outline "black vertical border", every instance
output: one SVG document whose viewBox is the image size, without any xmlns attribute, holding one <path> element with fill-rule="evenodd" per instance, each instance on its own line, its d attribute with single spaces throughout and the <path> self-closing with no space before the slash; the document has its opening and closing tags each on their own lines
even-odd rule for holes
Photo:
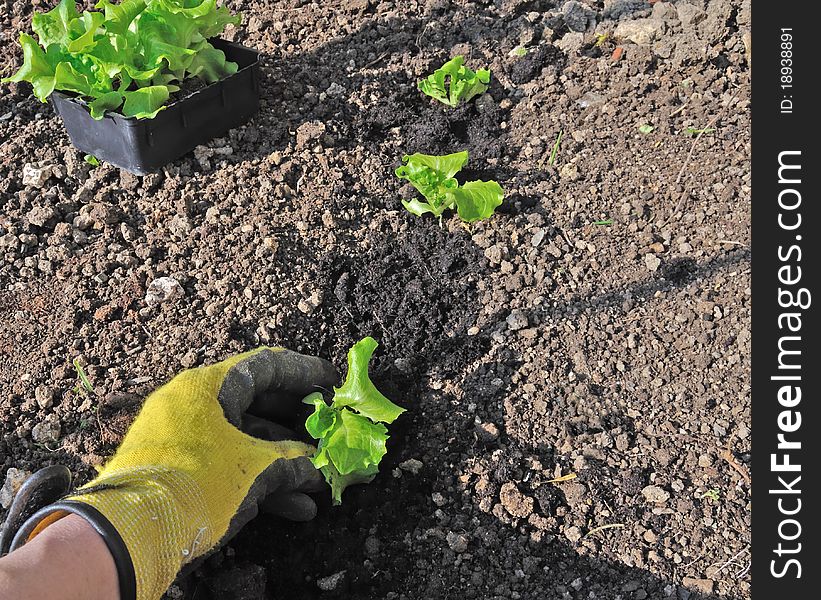
<svg viewBox="0 0 821 600">
<path fill-rule="evenodd" d="M 821 267 L 819 210 L 818 179 L 821 175 L 817 146 L 821 141 L 818 115 L 821 103 L 814 92 L 819 71 L 817 50 L 813 47 L 819 35 L 810 15 L 814 3 L 753 1 L 752 120 L 752 331 L 752 434 L 753 438 L 752 599 L 757 600 L 808 598 L 817 593 L 816 575 L 821 568 L 816 561 L 821 547 L 816 514 L 820 510 L 818 472 L 821 425 L 818 406 L 821 400 L 817 378 L 821 375 L 818 347 Z M 774 472 L 770 465 L 774 453 L 782 463 L 784 450 L 778 450 L 779 417 L 787 408 L 779 403 L 778 391 L 786 382 L 771 379 L 778 374 L 800 374 L 801 401 L 782 422 L 794 424 L 800 411 L 801 425 L 797 431 L 784 434 L 788 441 L 801 441 L 801 450 L 789 450 L 791 464 L 801 464 L 801 472 Z M 785 335 L 800 335 L 800 342 L 791 341 L 792 347 L 800 349 L 800 370 L 779 370 L 779 338 Z M 796 290 L 805 286 L 813 297 L 809 309 L 783 308 L 779 305 L 779 288 Z M 792 88 L 782 88 L 782 28 L 792 29 Z M 800 157 L 783 155 L 782 162 L 801 163 L 800 184 L 779 184 L 779 154 L 786 151 L 801 151 Z M 788 188 L 799 191 L 802 205 L 792 212 L 779 207 L 779 193 Z M 786 312 L 801 312 L 801 333 L 779 329 L 779 314 Z M 792 271 L 781 273 L 793 277 L 801 267 L 801 283 L 787 287 L 779 281 L 779 268 L 790 263 Z M 779 476 L 790 486 L 799 474 L 802 480 L 792 488 L 801 490 L 800 494 L 771 493 L 784 487 Z M 800 211 L 802 220 L 799 228 L 789 232 L 779 227 L 779 213 L 783 222 L 793 222 Z M 794 558 L 801 564 L 801 577 L 794 562 L 780 578 L 788 559 Z M 784 515 L 780 509 L 794 511 L 800 498 L 801 510 L 794 515 Z M 795 203 L 796 195 L 789 191 L 783 198 L 788 203 Z M 797 533 L 797 526 L 787 519 L 799 521 L 801 529 L 797 539 L 788 540 Z M 801 261 L 797 251 L 787 254 L 793 244 L 801 247 Z M 782 171 L 787 179 L 795 178 L 797 171 Z M 792 101 L 792 112 L 784 112 L 788 107 L 781 100 Z M 792 257 L 786 261 L 780 260 L 779 253 Z"/>
</svg>

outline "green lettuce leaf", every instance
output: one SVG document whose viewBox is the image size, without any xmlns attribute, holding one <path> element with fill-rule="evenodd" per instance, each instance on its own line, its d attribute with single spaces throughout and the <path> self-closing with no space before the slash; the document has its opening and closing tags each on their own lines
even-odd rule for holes
<svg viewBox="0 0 821 600">
<path fill-rule="evenodd" d="M 459 216 L 466 222 L 473 222 L 491 217 L 503 200 L 504 192 L 497 182 L 472 181 L 460 186 L 454 177 L 468 161 L 468 152 L 464 151 L 444 156 L 435 156 L 420 154 L 407 155 L 402 158 L 405 164 L 396 169 L 395 173 L 398 177 L 408 180 L 425 198 L 424 202 L 418 199 L 402 202 L 403 206 L 414 215 L 419 216 L 430 213 L 440 219 L 445 210 L 456 208 Z"/>
<path fill-rule="evenodd" d="M 31 81 L 34 94 L 41 102 L 47 102 L 47 98 L 52 94 L 55 88 L 56 80 L 54 76 L 45 76 L 36 78 Z"/>
<path fill-rule="evenodd" d="M 502 204 L 504 193 L 500 185 L 494 181 L 473 181 L 465 184 L 454 191 L 458 214 L 463 221 L 472 222 L 488 218 L 493 215 L 496 208 Z"/>
<path fill-rule="evenodd" d="M 79 17 L 76 7 L 75 0 L 61 0 L 57 7 L 45 13 L 35 13 L 32 17 L 32 29 L 37 36 L 43 47 L 47 47 L 51 44 L 67 45 L 69 38 L 70 23 Z"/>
<path fill-rule="evenodd" d="M 313 465 L 320 470 L 331 487 L 333 504 L 340 504 L 342 492 L 350 485 L 370 482 L 378 472 L 378 465 L 386 453 L 387 429 L 383 423 L 391 423 L 405 410 L 392 402 L 379 392 L 370 380 L 368 374 L 368 363 L 378 343 L 368 336 L 353 346 L 348 353 L 348 372 L 344 384 L 334 390 L 334 399 L 330 407 L 324 400 L 321 393 L 314 393 L 306 397 L 302 402 L 314 406 L 314 412 L 306 419 L 305 427 L 312 438 L 319 440 L 316 454 L 312 458 Z"/>
<path fill-rule="evenodd" d="M 226 60 L 224 52 L 213 47 L 208 44 L 209 47 L 201 49 L 193 59 L 188 68 L 188 72 L 193 76 L 197 76 L 209 83 L 215 82 L 229 75 L 237 72 L 238 68 L 237 64 Z"/>
<path fill-rule="evenodd" d="M 143 53 L 145 60 L 145 65 L 149 67 L 157 67 L 162 66 L 162 61 L 166 62 L 168 68 L 172 71 L 184 71 L 191 63 L 197 51 L 179 43 L 183 41 L 192 28 L 188 28 L 180 34 L 172 25 L 166 23 L 158 16 L 150 14 L 143 14 L 138 25 L 138 36 L 143 49 Z"/>
<path fill-rule="evenodd" d="M 418 86 L 423 93 L 451 107 L 455 107 L 461 102 L 466 102 L 487 90 L 490 78 L 490 72 L 486 69 L 480 69 L 475 72 L 464 65 L 464 57 L 456 56 L 423 80 L 419 81 Z"/>
<path fill-rule="evenodd" d="M 92 83 L 86 75 L 77 71 L 69 62 L 60 62 L 55 69 L 55 88 L 62 90 L 74 92 L 83 95 L 91 95 L 92 91 Z"/>
<path fill-rule="evenodd" d="M 161 66 L 159 66 L 149 69 L 142 69 L 133 65 L 125 64 L 123 70 L 119 74 L 121 77 L 124 73 L 133 83 L 139 87 L 143 87 L 151 84 L 152 80 L 160 74 L 163 70 Z"/>
<path fill-rule="evenodd" d="M 96 3 L 95 8 L 102 8 L 104 11 L 106 32 L 113 34 L 125 35 L 134 21 L 146 8 L 146 2 L 143 0 L 124 0 L 116 4 L 113 3 L 108 0 L 100 0 Z"/>
<path fill-rule="evenodd" d="M 18 39 L 23 50 L 24 62 L 18 71 L 10 77 L 0 80 L 2 83 L 27 81 L 31 83 L 34 89 L 35 95 L 41 102 L 45 102 L 54 89 L 54 68 L 43 50 L 32 37 L 25 33 L 21 33 Z"/>
<path fill-rule="evenodd" d="M 368 375 L 368 366 L 373 353 L 378 345 L 372 337 L 366 337 L 354 345 L 348 352 L 348 370 L 346 380 L 342 386 L 334 389 L 334 406 L 349 407 L 376 422 L 391 423 L 406 410 L 395 404 L 379 392 L 371 381 Z"/>
<path fill-rule="evenodd" d="M 405 208 L 417 216 L 430 212 L 439 218 L 446 209 L 453 207 L 455 200 L 453 191 L 458 187 L 458 183 L 454 177 L 461 169 L 468 160 L 468 152 L 464 151 L 448 155 L 438 156 L 419 154 L 407 155 L 402 158 L 405 163 L 394 171 L 397 177 L 408 180 L 414 188 L 424 196 L 427 202 L 413 201 L 402 201 Z"/>
<path fill-rule="evenodd" d="M 218 7 L 214 13 L 202 23 L 200 33 L 206 38 L 214 37 L 220 34 L 225 28 L 229 24 L 237 26 L 243 21 L 241 15 L 231 15 L 230 11 L 225 7 Z"/>
<path fill-rule="evenodd" d="M 122 105 L 123 101 L 123 94 L 118 91 L 111 91 L 103 94 L 88 104 L 91 115 L 94 119 L 102 119 L 104 116 L 106 111 L 114 111 Z"/>
<path fill-rule="evenodd" d="M 338 412 L 334 410 L 326 404 L 320 392 L 316 392 L 306 397 L 303 401 L 306 404 L 313 404 L 315 407 L 315 412 L 311 414 L 307 420 L 305 425 L 308 432 L 314 439 L 320 439 L 326 436 L 335 426 Z"/>
<path fill-rule="evenodd" d="M 322 439 L 322 447 L 318 449 L 320 455 L 324 453 L 340 474 L 348 475 L 356 471 L 366 470 L 379 464 L 386 451 L 387 430 L 384 424 L 374 422 L 349 410 L 339 410 L 333 427 Z"/>
<path fill-rule="evenodd" d="M 81 17 L 73 20 L 70 24 L 70 40 L 66 45 L 67 52 L 75 54 L 85 52 L 96 44 L 95 38 L 98 34 L 98 30 L 104 21 L 104 14 L 97 12 L 91 12 L 85 11 Z"/>
<path fill-rule="evenodd" d="M 116 35 L 107 35 L 96 40 L 95 45 L 87 50 L 83 55 L 99 72 L 104 72 L 108 77 L 112 78 L 124 72 L 126 63 L 129 62 L 126 49 L 127 45 L 124 39 Z"/>
<path fill-rule="evenodd" d="M 434 211 L 430 204 L 421 201 L 417 199 L 414 199 L 409 201 L 403 200 L 402 201 L 404 208 L 413 214 L 417 216 L 421 216 L 427 213 L 434 213 Z"/>
<path fill-rule="evenodd" d="M 11 77 L 2 81 L 31 83 L 36 96 L 44 102 L 55 89 L 72 92 L 85 98 L 92 116 L 97 119 L 121 106 L 123 115 L 152 119 L 169 99 L 171 93 L 180 89 L 177 83 L 189 77 L 197 77 L 210 84 L 236 72 L 239 65 L 226 60 L 224 53 L 214 48 L 207 40 L 220 34 L 228 24 L 238 24 L 241 20 L 224 7 L 218 7 L 215 0 L 126 0 L 116 3 L 111 0 L 99 0 L 94 7 L 98 10 L 78 13 L 74 0 L 62 0 L 54 9 L 33 15 L 32 28 L 40 43 L 24 33 L 20 38 L 24 59 L 22 67 Z"/>
<path fill-rule="evenodd" d="M 453 154 L 441 156 L 426 155 L 418 153 L 404 156 L 403 161 L 409 164 L 399 169 L 404 169 L 409 175 L 425 170 L 434 171 L 443 181 L 451 178 L 462 169 L 467 162 L 469 156 L 467 150 Z"/>
<path fill-rule="evenodd" d="M 378 472 L 378 464 L 386 453 L 387 428 L 382 424 L 374 422 L 363 416 L 346 409 L 339 409 L 327 406 L 320 397 L 315 411 L 306 422 L 306 427 L 313 438 L 320 439 L 316 455 L 312 459 L 314 466 L 321 471 L 332 490 L 332 498 L 335 505 L 341 504 L 341 495 L 346 487 L 353 484 L 370 482 Z"/>
<path fill-rule="evenodd" d="M 124 103 L 122 110 L 122 114 L 127 117 L 148 118 L 153 118 L 159 111 L 164 109 L 164 105 L 169 97 L 169 92 L 167 86 L 148 86 L 134 91 L 127 91 L 123 93 Z"/>
</svg>

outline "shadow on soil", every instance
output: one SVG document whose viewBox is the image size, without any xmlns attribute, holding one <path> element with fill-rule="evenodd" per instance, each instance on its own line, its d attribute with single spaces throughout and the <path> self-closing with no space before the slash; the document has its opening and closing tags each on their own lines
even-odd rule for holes
<svg viewBox="0 0 821 600">
<path fill-rule="evenodd" d="M 308 121 L 321 121 L 334 138 L 335 147 L 350 149 L 363 147 L 378 154 L 393 128 L 401 128 L 405 143 L 401 153 L 420 152 L 438 154 L 458 151 L 468 147 L 476 162 L 500 156 L 506 132 L 500 128 L 503 112 L 498 106 L 502 91 L 497 81 L 487 92 L 497 100 L 480 112 L 473 103 L 448 110 L 416 91 L 416 81 L 408 77 L 405 70 L 384 70 L 384 61 L 394 55 L 424 56 L 435 67 L 448 59 L 453 45 L 466 42 L 480 44 L 483 39 L 517 39 L 525 26 L 523 14 L 534 7 L 551 3 L 535 2 L 513 7 L 503 19 L 483 14 L 484 7 L 476 5 L 468 10 L 453 10 L 451 25 L 446 29 L 431 26 L 440 20 L 441 14 L 407 19 L 391 18 L 368 23 L 352 33 L 326 42 L 310 52 L 288 55 L 275 51 L 266 54 L 263 59 L 261 96 L 267 101 L 256 120 L 259 129 L 265 129 L 257 154 L 260 159 L 287 145 L 298 126 Z M 501 60 L 493 67 L 498 75 L 516 84 L 528 82 L 548 64 L 560 70 L 567 58 L 554 46 L 544 45 L 524 58 L 515 61 Z M 377 86 L 382 97 L 379 103 L 356 101 L 349 92 L 323 95 L 321 102 L 316 97 L 333 81 L 341 82 L 346 90 L 359 90 Z M 349 73 L 348 64 L 354 57 L 358 68 Z M 372 54 L 378 58 L 363 66 L 364 57 Z M 240 43 L 254 44 L 239 38 Z"/>
<path fill-rule="evenodd" d="M 454 236 L 434 225 L 376 239 L 362 255 L 327 254 L 313 257 L 318 264 L 318 285 L 328 292 L 318 315 L 292 315 L 282 327 L 283 339 L 308 339 L 313 348 L 339 356 L 337 341 L 370 332 L 383 341 L 382 353 L 371 374 L 379 387 L 411 409 L 395 426 L 380 476 L 373 486 L 357 486 L 346 491 L 346 505 L 331 508 L 327 498 L 321 498 L 319 517 L 307 524 L 294 524 L 263 516 L 231 543 L 232 550 L 209 560 L 203 578 L 184 581 L 188 598 L 248 599 L 289 597 L 310 598 L 383 598 L 393 591 L 418 590 L 420 598 L 490 598 L 491 591 L 464 583 L 456 591 L 435 577 L 438 568 L 457 569 L 456 556 L 441 537 L 443 531 L 487 532 L 486 543 L 471 540 L 469 570 L 503 561 L 539 558 L 539 567 L 526 589 L 543 588 L 543 599 L 564 598 L 562 588 L 581 598 L 593 587 L 600 598 L 635 597 L 628 590 L 644 589 L 648 598 L 666 598 L 665 589 L 676 589 L 672 597 L 681 600 L 737 600 L 730 596 L 706 595 L 688 591 L 643 569 L 583 554 L 585 550 L 548 530 L 539 542 L 530 541 L 515 525 L 501 523 L 493 514 L 478 510 L 479 498 L 466 492 L 461 495 L 464 511 L 454 510 L 445 525 L 435 515 L 430 494 L 464 467 L 463 458 L 494 450 L 480 445 L 472 432 L 474 414 L 465 412 L 446 387 L 469 364 L 479 365 L 491 348 L 491 337 L 508 314 L 501 307 L 476 336 L 465 333 L 481 313 L 480 298 L 475 284 L 484 267 L 481 252 L 467 236 Z M 685 287 L 693 281 L 707 282 L 717 274 L 749 262 L 750 251 L 738 249 L 700 263 L 689 260 L 674 261 L 653 278 L 563 302 L 532 308 L 539 321 L 566 318 L 597 308 L 626 314 L 625 299 L 651 299 L 655 292 Z M 545 465 L 555 465 L 561 454 L 550 444 L 504 438 L 506 463 L 497 474 L 503 481 L 515 473 L 525 456 L 536 454 Z M 460 384 L 477 404 L 498 402 L 498 394 L 481 397 L 488 375 L 471 372 Z M 499 389 L 512 389 L 510 378 L 522 362 L 512 349 L 505 349 Z M 401 460 L 418 456 L 425 465 L 418 475 L 391 476 Z M 541 512 L 548 515 L 563 501 L 558 492 L 535 494 Z M 316 579 L 344 571 L 333 591 L 320 592 Z M 634 424 L 622 414 L 604 416 L 631 431 Z M 583 596 L 571 585 L 581 578 Z M 504 540 L 520 538 L 513 550 Z M 443 389 L 429 389 L 437 380 Z M 442 563 L 431 570 L 431 561 Z"/>
<path fill-rule="evenodd" d="M 338 341 L 371 332 L 391 351 L 391 364 L 376 361 L 374 378 L 390 397 L 426 399 L 392 430 L 391 449 L 376 484 L 349 489 L 344 507 L 332 508 L 324 498 L 317 518 L 308 524 L 295 524 L 263 516 L 244 530 L 227 551 L 210 558 L 204 570 L 207 578 L 188 577 L 183 583 L 188 599 L 252 600 L 265 597 L 318 598 L 383 598 L 395 590 L 418 590 L 418 598 L 453 598 L 443 582 L 414 562 L 421 556 L 439 557 L 447 569 L 458 569 L 445 541 L 424 533 L 438 525 L 430 499 L 434 481 L 442 477 L 440 464 L 455 469 L 461 457 L 477 443 L 472 434 L 460 438 L 452 433 L 472 430 L 466 415 L 453 426 L 449 392 L 426 390 L 420 382 L 444 381 L 487 355 L 496 326 L 504 321 L 507 311 L 501 307 L 476 336 L 465 333 L 482 310 L 475 284 L 485 263 L 480 248 L 431 225 L 371 244 L 373 249 L 356 256 L 316 255 L 320 287 L 330 292 L 319 316 L 290 315 L 282 328 L 282 339 L 304 339 L 317 352 L 339 356 Z M 263 157 L 288 143 L 291 131 L 307 120 L 320 120 L 333 128 L 339 148 L 363 146 L 376 152 L 393 127 L 408 129 L 408 152 L 444 153 L 470 147 L 477 175 L 484 176 L 480 161 L 500 157 L 505 136 L 499 128 L 498 108 L 479 114 L 473 104 L 447 114 L 418 94 L 399 93 L 399 87 L 410 83 L 403 71 L 380 75 L 379 86 L 396 90 L 378 106 L 359 108 L 345 96 L 327 98 L 308 114 L 298 114 L 265 133 L 267 141 L 259 144 L 257 155 Z M 261 116 L 270 119 L 299 103 L 307 85 L 336 80 L 347 63 L 348 49 L 368 49 L 379 56 L 410 51 L 443 61 L 453 43 L 506 34 L 516 39 L 515 12 L 504 22 L 489 23 L 470 15 L 467 22 L 454 23 L 453 31 L 463 32 L 457 40 L 429 29 L 424 19 L 388 20 L 323 45 L 315 51 L 292 57 L 269 56 L 262 93 L 271 100 Z M 583 585 L 612 591 L 608 598 L 624 595 L 624 585 L 636 581 L 650 598 L 662 598 L 669 582 L 641 569 L 580 554 L 578 547 L 556 537 L 538 543 L 522 540 L 518 557 L 535 556 L 542 559 L 538 577 L 572 589 L 573 579 L 583 577 Z M 626 298 L 651 298 L 656 291 L 682 287 L 749 260 L 749 251 L 739 249 L 701 264 L 686 260 L 673 261 L 652 279 L 566 301 L 533 308 L 531 316 L 563 318 L 605 306 L 618 311 Z M 470 549 L 475 564 L 499 564 L 500 537 L 520 537 L 519 530 L 477 510 L 478 526 L 495 533 L 489 544 Z M 425 466 L 417 476 L 390 477 L 401 459 L 426 455 Z M 546 64 L 561 64 L 563 56 L 536 52 L 526 66 L 536 74 Z M 346 571 L 333 592 L 320 592 L 314 577 Z M 678 600 L 735 600 L 715 595 L 701 595 L 678 588 Z M 534 450 L 548 464 L 554 463 L 558 454 L 554 446 L 539 444 Z M 344 81 L 351 90 L 371 79 L 355 73 Z M 383 544 L 374 551 L 366 541 L 377 526 Z M 535 448 L 513 439 L 514 455 L 532 453 Z M 515 373 L 518 357 L 510 355 L 500 372 Z M 477 524 L 455 520 L 446 528 L 468 531 Z M 543 590 L 543 599 L 564 598 L 555 588 Z M 536 10 L 544 2 L 520 3 L 521 11 Z M 561 499 L 547 496 L 543 500 L 547 511 Z M 527 73 L 504 73 L 507 77 L 527 81 Z M 235 335 L 242 338 L 245 325 L 238 323 Z M 485 385 L 468 377 L 465 386 Z M 328 326 L 317 334 L 318 320 Z M 482 591 L 467 597 L 482 598 Z"/>
</svg>

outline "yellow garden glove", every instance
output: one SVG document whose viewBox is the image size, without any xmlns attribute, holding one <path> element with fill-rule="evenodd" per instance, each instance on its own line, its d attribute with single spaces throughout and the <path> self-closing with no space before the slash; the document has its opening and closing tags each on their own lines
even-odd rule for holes
<svg viewBox="0 0 821 600">
<path fill-rule="evenodd" d="M 305 493 L 323 488 L 322 478 L 307 457 L 314 453 L 314 447 L 291 439 L 295 434 L 246 411 L 269 417 L 280 417 L 292 402 L 319 388 L 329 389 L 338 379 L 330 362 L 280 349 L 262 348 L 211 366 L 184 371 L 149 396 L 118 450 L 93 481 L 65 497 L 70 475 L 53 467 L 45 485 L 25 484 L 16 498 L 0 544 L 0 554 L 30 540 L 50 524 L 71 512 L 85 517 L 105 539 L 118 567 L 122 600 L 158 600 L 182 567 L 222 545 L 259 512 L 259 508 L 296 520 L 309 520 L 316 514 L 316 506 Z M 45 500 L 52 502 L 32 515 L 32 506 Z"/>
</svg>

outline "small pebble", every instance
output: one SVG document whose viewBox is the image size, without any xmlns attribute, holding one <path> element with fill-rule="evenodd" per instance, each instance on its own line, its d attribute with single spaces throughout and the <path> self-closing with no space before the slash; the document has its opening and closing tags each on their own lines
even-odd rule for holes
<svg viewBox="0 0 821 600">
<path fill-rule="evenodd" d="M 45 183 L 52 175 L 52 166 L 38 167 L 30 163 L 25 163 L 23 167 L 22 176 L 22 185 L 42 188 Z"/>
<path fill-rule="evenodd" d="M 336 589 L 345 576 L 347 570 L 343 570 L 328 576 L 318 579 L 316 583 L 319 589 L 323 591 L 332 591 Z"/>
<path fill-rule="evenodd" d="M 38 405 L 41 409 L 46 409 L 51 407 L 53 403 L 54 391 L 46 385 L 38 385 L 35 389 L 35 398 Z"/>
<path fill-rule="evenodd" d="M 31 431 L 32 440 L 36 443 L 47 444 L 53 443 L 58 441 L 61 433 L 60 423 L 54 417 L 35 424 Z"/>
<path fill-rule="evenodd" d="M 657 271 L 662 261 L 654 254 L 650 253 L 645 255 L 644 260 L 645 264 L 649 271 L 653 272 Z"/>
<path fill-rule="evenodd" d="M 580 528 L 576 526 L 572 526 L 564 530 L 564 534 L 567 539 L 573 543 L 578 542 L 582 537 L 582 533 Z"/>
<path fill-rule="evenodd" d="M 496 441 L 500 435 L 499 428 L 493 423 L 480 423 L 475 426 L 475 430 L 478 436 L 479 440 L 485 443 L 490 443 Z"/>
<path fill-rule="evenodd" d="M 704 595 L 709 595 L 713 594 L 714 585 L 714 581 L 709 579 L 701 579 L 686 577 L 684 577 L 682 581 L 684 586 Z"/>
<path fill-rule="evenodd" d="M 423 466 L 424 466 L 422 462 L 416 459 L 408 459 L 398 464 L 399 468 L 416 476 L 421 470 Z"/>
<path fill-rule="evenodd" d="M 446 540 L 450 549 L 459 554 L 464 553 L 468 548 L 468 540 L 466 536 L 462 534 L 457 534 L 453 532 L 449 532 L 446 536 Z"/>
<path fill-rule="evenodd" d="M 654 485 L 648 485 L 642 489 L 642 494 L 648 502 L 661 504 L 667 501 L 670 497 L 670 493 L 658 486 Z"/>
<path fill-rule="evenodd" d="M 509 329 L 514 331 L 526 328 L 529 323 L 527 315 L 521 309 L 514 309 L 507 318 L 506 321 Z"/>
<path fill-rule="evenodd" d="M 9 508 L 16 494 L 19 489 L 31 474 L 26 471 L 18 469 L 12 467 L 7 470 L 5 482 L 0 490 L 0 505 L 5 509 Z"/>
<path fill-rule="evenodd" d="M 152 306 L 184 296 L 184 290 L 178 281 L 171 277 L 161 277 L 152 281 L 149 285 L 145 295 L 145 302 L 148 306 Z"/>
</svg>

